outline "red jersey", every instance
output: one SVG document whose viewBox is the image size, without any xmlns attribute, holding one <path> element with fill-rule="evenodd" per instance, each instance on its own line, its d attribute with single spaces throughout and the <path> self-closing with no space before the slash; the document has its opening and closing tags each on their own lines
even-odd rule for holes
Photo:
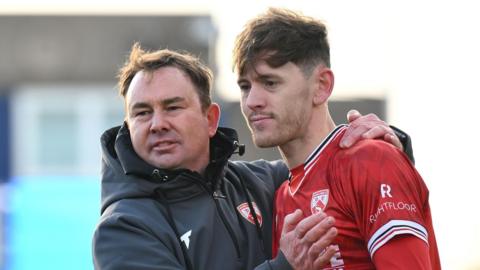
<svg viewBox="0 0 480 270">
<path fill-rule="evenodd" d="M 393 146 L 379 140 L 363 140 L 348 149 L 341 149 L 338 144 L 347 126 L 343 125 L 335 128 L 313 152 L 304 164 L 292 169 L 290 178 L 276 191 L 273 253 L 276 257 L 285 216 L 300 208 L 306 216 L 323 210 L 326 214 L 335 218 L 335 226 L 339 232 L 332 244 L 338 251 L 325 269 L 375 269 L 372 259 L 376 251 L 397 235 L 412 235 L 419 238 L 428 244 L 432 269 L 440 269 L 439 257 L 431 219 L 428 197 L 428 190 L 422 179 L 406 156 Z"/>
</svg>

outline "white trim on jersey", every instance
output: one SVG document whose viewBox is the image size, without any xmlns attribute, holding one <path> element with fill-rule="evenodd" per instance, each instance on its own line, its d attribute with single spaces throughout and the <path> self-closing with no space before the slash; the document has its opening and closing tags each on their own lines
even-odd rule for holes
<svg viewBox="0 0 480 270">
<path fill-rule="evenodd" d="M 378 229 L 372 236 L 368 242 L 368 250 L 372 259 L 375 252 L 382 246 L 395 236 L 403 234 L 410 234 L 415 236 L 423 240 L 428 244 L 428 233 L 424 226 L 415 222 L 406 220 L 391 220 Z"/>
<path fill-rule="evenodd" d="M 336 135 L 345 128 L 348 126 L 346 124 L 342 124 L 334 128 L 317 147 L 312 152 L 306 160 L 304 164 L 304 166 L 305 170 L 306 170 L 312 166 L 313 164 L 318 158 L 322 151 L 330 142 L 336 138 Z"/>
<path fill-rule="evenodd" d="M 318 160 L 318 158 L 323 151 L 330 142 L 335 139 L 340 132 L 345 128 L 348 126 L 346 124 L 342 124 L 335 127 L 336 128 L 329 133 L 329 134 L 312 152 L 306 160 L 303 166 L 304 166 L 304 171 L 305 171 L 304 175 L 300 181 L 297 186 L 297 189 L 293 190 L 292 190 L 290 184 L 288 188 L 288 189 L 291 195 L 295 194 L 305 178 L 306 178 L 310 171 Z M 289 181 L 292 177 L 291 172 L 289 175 Z"/>
</svg>

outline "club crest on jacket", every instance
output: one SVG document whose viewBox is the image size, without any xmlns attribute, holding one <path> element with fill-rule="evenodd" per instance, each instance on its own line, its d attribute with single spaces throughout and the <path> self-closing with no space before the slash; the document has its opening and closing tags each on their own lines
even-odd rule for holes
<svg viewBox="0 0 480 270">
<path fill-rule="evenodd" d="M 250 222 L 250 223 L 255 224 L 254 218 L 250 210 L 249 206 L 247 202 L 245 202 L 237 206 L 237 209 L 242 216 Z M 259 225 L 262 226 L 262 217 L 261 213 L 258 208 L 255 202 L 252 202 L 253 207 L 256 214 Z"/>
</svg>

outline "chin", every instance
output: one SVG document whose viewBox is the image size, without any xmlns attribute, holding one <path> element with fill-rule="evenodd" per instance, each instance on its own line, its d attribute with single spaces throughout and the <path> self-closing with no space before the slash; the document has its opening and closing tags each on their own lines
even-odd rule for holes
<svg viewBox="0 0 480 270">
<path fill-rule="evenodd" d="M 149 162 L 150 164 L 157 168 L 164 169 L 174 169 L 178 167 L 178 162 L 177 162 L 170 160 L 162 160 L 154 159 L 150 162 Z"/>
<path fill-rule="evenodd" d="M 263 138 L 253 137 L 253 141 L 256 146 L 262 148 L 268 148 L 278 146 L 278 144 L 275 139 L 269 138 Z"/>
</svg>

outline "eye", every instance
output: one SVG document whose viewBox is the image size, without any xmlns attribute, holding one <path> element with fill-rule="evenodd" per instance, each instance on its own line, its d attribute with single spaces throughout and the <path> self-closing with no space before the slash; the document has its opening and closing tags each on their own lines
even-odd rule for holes
<svg viewBox="0 0 480 270">
<path fill-rule="evenodd" d="M 241 84 L 243 85 L 239 85 L 240 90 L 243 91 L 248 91 L 250 88 L 251 87 L 247 84 Z"/>
<path fill-rule="evenodd" d="M 264 83 L 265 87 L 270 88 L 271 88 L 275 87 L 278 83 L 276 81 L 270 80 L 265 80 Z"/>
<path fill-rule="evenodd" d="M 135 117 L 144 116 L 148 114 L 150 112 L 148 111 L 144 110 L 146 111 L 138 111 L 134 113 L 134 115 Z"/>
<path fill-rule="evenodd" d="M 165 109 L 167 109 L 167 111 L 172 111 L 180 109 L 182 107 L 176 106 L 169 106 Z"/>
<path fill-rule="evenodd" d="M 239 88 L 243 95 L 244 94 L 245 94 L 249 92 L 251 88 L 251 85 L 248 83 L 242 83 L 238 84 Z"/>
</svg>

